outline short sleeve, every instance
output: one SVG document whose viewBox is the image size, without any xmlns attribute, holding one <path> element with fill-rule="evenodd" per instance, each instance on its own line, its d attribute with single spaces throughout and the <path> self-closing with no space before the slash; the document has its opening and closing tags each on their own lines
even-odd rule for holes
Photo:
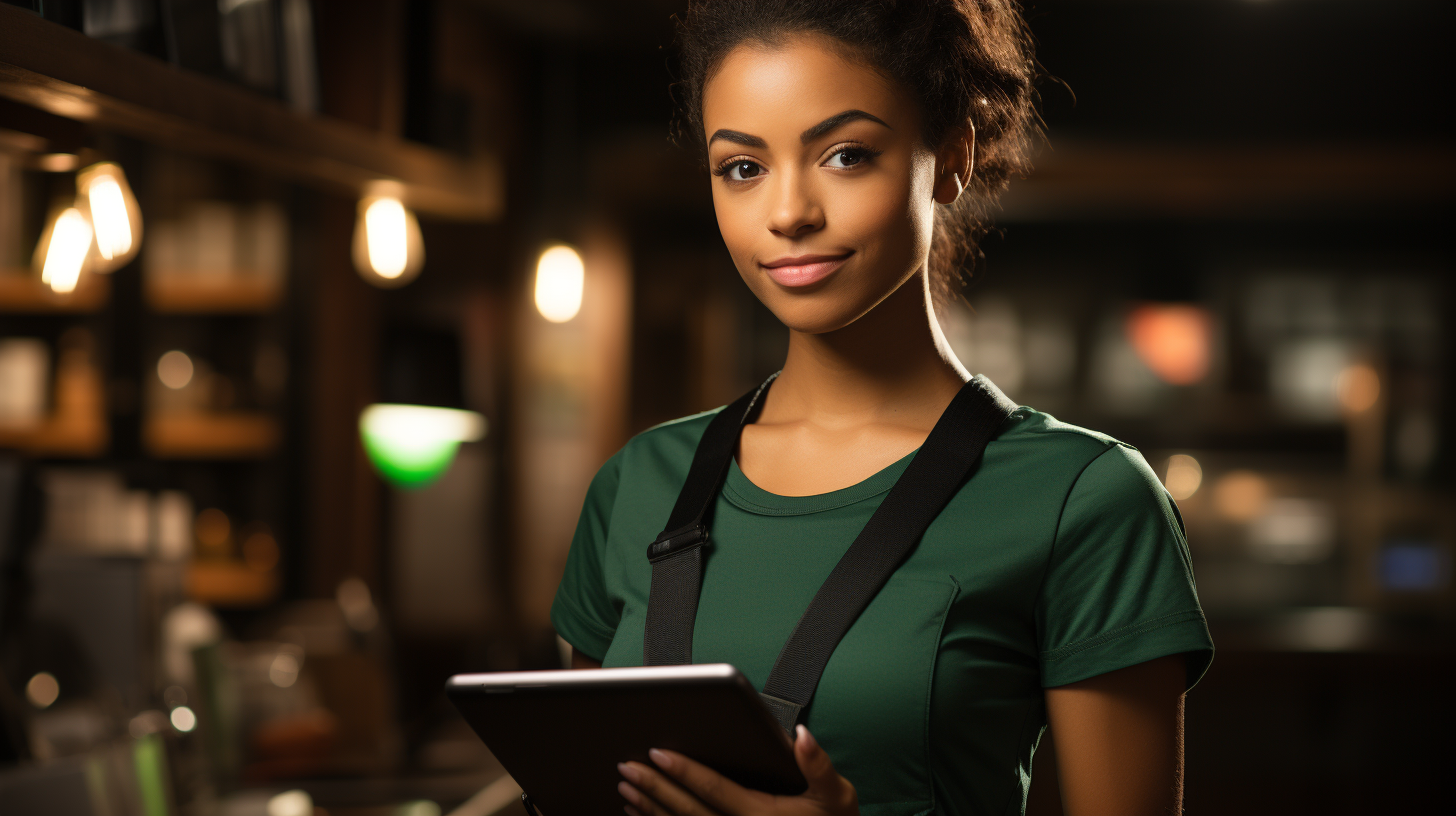
<svg viewBox="0 0 1456 816">
<path fill-rule="evenodd" d="M 1116 444 L 1090 462 L 1070 489 L 1060 518 L 1037 611 L 1043 687 L 1063 685 L 1172 654 L 1188 654 L 1188 688 L 1198 681 L 1212 660 L 1213 646 L 1197 596 L 1182 522 L 1170 497 L 1137 450 Z"/>
<path fill-rule="evenodd" d="M 576 528 L 562 579 L 551 608 L 551 621 L 558 634 L 581 653 L 599 661 L 608 651 L 620 617 L 620 610 L 610 599 L 604 574 L 605 553 L 613 508 L 617 496 L 620 476 L 620 453 L 603 465 L 591 482 Z"/>
</svg>

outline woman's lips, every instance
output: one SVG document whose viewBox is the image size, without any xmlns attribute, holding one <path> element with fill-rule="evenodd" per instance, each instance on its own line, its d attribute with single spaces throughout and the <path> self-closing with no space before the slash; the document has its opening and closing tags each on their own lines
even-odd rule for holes
<svg viewBox="0 0 1456 816">
<path fill-rule="evenodd" d="M 825 279 L 840 268 L 852 253 L 847 252 L 839 255 L 809 255 L 783 258 L 761 264 L 769 276 L 779 285 L 787 287 L 805 287 Z"/>
</svg>

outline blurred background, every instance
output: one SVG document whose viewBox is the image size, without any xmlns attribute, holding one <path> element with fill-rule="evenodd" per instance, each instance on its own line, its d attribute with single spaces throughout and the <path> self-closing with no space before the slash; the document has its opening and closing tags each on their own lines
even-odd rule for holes
<svg viewBox="0 0 1456 816">
<path fill-rule="evenodd" d="M 695 153 L 669 144 L 671 0 L 4 0 L 0 23 L 0 813 L 418 816 L 518 813 L 517 790 L 440 694 L 450 673 L 561 666 L 547 614 L 588 479 L 628 437 L 658 422 L 726 403 L 781 364 L 786 334 L 740 283 L 717 234 L 705 174 Z M 963 303 L 941 315 L 958 354 L 1018 401 L 1137 444 L 1180 505 L 1219 657 L 1187 702 L 1187 813 L 1436 813 L 1449 798 L 1456 461 L 1453 434 L 1456 133 L 1450 113 L 1452 4 L 1438 0 L 1033 0 L 1025 8 L 1048 79 L 1040 85 L 1047 136 L 1030 179 L 1013 184 Z M 1050 741 L 1042 743 L 1029 812 L 1059 814 Z"/>
</svg>

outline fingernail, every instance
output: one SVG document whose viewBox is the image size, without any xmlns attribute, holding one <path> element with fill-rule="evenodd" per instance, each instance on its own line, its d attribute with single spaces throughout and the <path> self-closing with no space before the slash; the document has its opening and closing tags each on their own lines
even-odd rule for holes
<svg viewBox="0 0 1456 816">
<path fill-rule="evenodd" d="M 795 727 L 798 732 L 797 736 L 805 741 L 805 747 L 811 750 L 818 748 L 817 742 L 805 726 L 801 724 Z"/>
<path fill-rule="evenodd" d="M 629 781 L 635 783 L 640 781 L 641 774 L 639 770 L 626 763 L 618 763 L 617 767 L 620 773 Z"/>
<path fill-rule="evenodd" d="M 649 750 L 649 755 L 653 762 L 665 770 L 670 770 L 674 760 L 665 752 L 654 748 Z"/>
<path fill-rule="evenodd" d="M 635 805 L 639 803 L 639 792 L 633 787 L 625 782 L 618 783 L 618 791 L 627 800 Z"/>
</svg>

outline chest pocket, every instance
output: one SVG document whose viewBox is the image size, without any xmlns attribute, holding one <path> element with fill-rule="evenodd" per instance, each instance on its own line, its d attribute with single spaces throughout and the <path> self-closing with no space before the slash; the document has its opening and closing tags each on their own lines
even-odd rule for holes
<svg viewBox="0 0 1456 816">
<path fill-rule="evenodd" d="M 960 588 L 952 579 L 936 580 L 892 576 L 856 621 L 834 651 L 803 722 L 828 751 L 838 771 L 856 786 L 864 816 L 906 816 L 930 812 L 934 804 L 930 771 L 929 728 L 931 691 L 942 629 L 949 610 Z"/>
</svg>

